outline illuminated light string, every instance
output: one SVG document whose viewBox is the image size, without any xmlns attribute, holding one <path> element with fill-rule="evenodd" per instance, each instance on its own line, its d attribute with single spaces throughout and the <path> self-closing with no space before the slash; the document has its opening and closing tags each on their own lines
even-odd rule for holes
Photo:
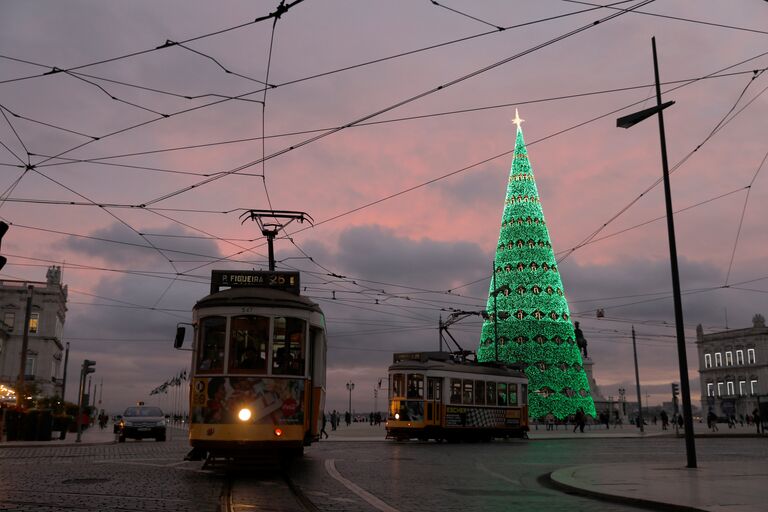
<svg viewBox="0 0 768 512">
<path fill-rule="evenodd" d="M 486 309 L 490 316 L 483 323 L 477 354 L 479 361 L 494 361 L 497 356 L 501 362 L 523 365 L 529 380 L 529 415 L 538 419 L 551 413 L 560 420 L 581 410 L 594 417 L 596 413 L 579 348 L 575 342 L 575 335 L 565 294 L 544 218 L 543 211 L 520 125 L 522 121 L 516 113 L 517 130 L 515 147 L 494 264 L 495 277 L 491 280 Z"/>
</svg>

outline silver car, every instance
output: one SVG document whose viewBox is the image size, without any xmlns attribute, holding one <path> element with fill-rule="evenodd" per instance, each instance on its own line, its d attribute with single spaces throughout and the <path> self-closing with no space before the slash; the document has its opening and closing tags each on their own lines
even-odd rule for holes
<svg viewBox="0 0 768 512">
<path fill-rule="evenodd" d="M 162 411 L 159 407 L 149 406 L 135 406 L 126 408 L 120 421 L 117 426 L 118 442 L 125 442 L 126 438 L 136 439 L 153 438 L 157 441 L 166 441 L 166 422 L 165 417 Z"/>
</svg>

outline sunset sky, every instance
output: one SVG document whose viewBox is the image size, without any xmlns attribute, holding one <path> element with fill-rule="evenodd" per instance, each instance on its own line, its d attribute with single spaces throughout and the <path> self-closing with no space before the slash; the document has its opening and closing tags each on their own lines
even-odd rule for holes
<svg viewBox="0 0 768 512">
<path fill-rule="evenodd" d="M 611 9 L 584 2 L 547 0 L 462 2 L 418 0 L 302 1 L 276 20 L 253 21 L 274 11 L 278 1 L 150 1 L 110 2 L 69 0 L 53 2 L 4 1 L 0 7 L 0 216 L 12 226 L 2 242 L 2 279 L 45 280 L 46 266 L 61 265 L 70 292 L 64 339 L 71 344 L 68 390 L 75 390 L 77 368 L 84 357 L 96 360 L 108 412 L 149 398 L 148 391 L 189 366 L 189 354 L 171 347 L 176 323 L 190 320 L 193 303 L 207 294 L 211 269 L 267 269 L 266 246 L 255 223 L 238 218 L 246 208 L 307 211 L 315 225 L 292 223 L 275 247 L 279 270 L 301 270 L 304 292 L 326 312 L 329 336 L 327 409 L 347 409 L 346 381 L 354 380 L 353 409 L 366 412 L 374 406 L 374 389 L 396 351 L 437 350 L 439 316 L 485 306 L 515 138 L 515 107 L 525 121 L 522 127 L 573 318 L 581 322 L 602 394 L 615 396 L 621 386 L 635 397 L 630 326 L 637 328 L 641 381 L 652 405 L 670 400 L 670 382 L 679 381 L 657 123 L 654 117 L 628 130 L 616 128 L 616 118 L 655 104 L 651 36 L 656 36 L 664 100 L 677 102 L 665 114 L 693 402 L 699 398 L 695 328 L 701 322 L 706 332 L 751 326 L 754 313 L 768 314 L 768 175 L 768 93 L 768 3 L 762 0 L 651 2 L 627 13 L 642 1 L 615 2 Z M 476 316 L 453 326 L 451 332 L 465 348 L 477 348 L 481 322 Z"/>
</svg>

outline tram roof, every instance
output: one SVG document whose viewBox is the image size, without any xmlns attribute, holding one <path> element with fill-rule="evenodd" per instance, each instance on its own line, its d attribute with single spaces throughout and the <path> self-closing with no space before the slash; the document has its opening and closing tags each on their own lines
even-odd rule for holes
<svg viewBox="0 0 768 512">
<path fill-rule="evenodd" d="M 487 362 L 483 363 L 454 357 L 450 352 L 414 352 L 412 353 L 399 353 L 394 355 L 394 362 L 389 368 L 389 372 L 396 371 L 418 370 L 423 371 L 444 371 L 513 377 L 527 377 L 520 367 L 493 362 Z"/>
<path fill-rule="evenodd" d="M 320 306 L 308 298 L 297 294 L 277 289 L 253 287 L 239 287 L 220 291 L 209 295 L 199 300 L 194 309 L 218 307 L 239 306 L 274 307 L 280 307 L 302 309 L 322 313 Z"/>
</svg>

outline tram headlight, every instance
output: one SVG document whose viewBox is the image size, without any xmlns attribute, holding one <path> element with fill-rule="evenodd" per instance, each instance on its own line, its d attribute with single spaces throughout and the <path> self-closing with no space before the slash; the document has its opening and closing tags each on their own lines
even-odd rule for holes
<svg viewBox="0 0 768 512">
<path fill-rule="evenodd" d="M 394 418 L 396 419 L 394 420 L 399 420 L 400 418 L 400 417 L 399 413 L 395 413 Z"/>
<path fill-rule="evenodd" d="M 245 407 L 238 412 L 238 418 L 243 422 L 247 421 L 251 418 L 252 414 L 251 410 Z"/>
</svg>

